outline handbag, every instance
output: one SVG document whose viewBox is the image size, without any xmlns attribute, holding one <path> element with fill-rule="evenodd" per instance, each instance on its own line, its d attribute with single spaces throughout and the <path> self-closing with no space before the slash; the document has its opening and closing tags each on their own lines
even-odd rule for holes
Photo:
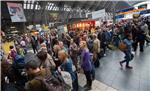
<svg viewBox="0 0 150 91">
<path fill-rule="evenodd" d="M 125 43 L 122 41 L 121 41 L 119 45 L 119 49 L 122 51 L 125 51 L 127 47 Z"/>
</svg>

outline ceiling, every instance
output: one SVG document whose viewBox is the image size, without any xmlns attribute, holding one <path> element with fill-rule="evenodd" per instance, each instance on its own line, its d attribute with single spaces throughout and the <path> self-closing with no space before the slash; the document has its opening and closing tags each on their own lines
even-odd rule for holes
<svg viewBox="0 0 150 91">
<path fill-rule="evenodd" d="M 108 12 L 113 12 L 111 11 L 115 8 L 116 11 L 122 9 L 128 8 L 132 6 L 131 5 L 125 1 L 25 1 L 24 4 L 24 9 L 35 9 L 40 10 L 44 5 L 45 9 L 52 11 L 58 11 L 61 6 L 61 8 L 64 7 L 64 11 L 71 11 L 73 9 L 77 9 L 77 10 L 79 9 L 87 11 L 96 11 L 101 9 L 105 9 L 107 13 Z"/>
</svg>

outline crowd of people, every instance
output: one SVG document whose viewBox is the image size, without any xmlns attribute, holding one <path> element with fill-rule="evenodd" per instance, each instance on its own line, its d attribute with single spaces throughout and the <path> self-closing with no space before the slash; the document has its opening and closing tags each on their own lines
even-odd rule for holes
<svg viewBox="0 0 150 91">
<path fill-rule="evenodd" d="M 100 59 L 103 57 L 107 57 L 107 50 L 112 50 L 112 45 L 117 48 L 120 48 L 125 55 L 124 60 L 120 62 L 120 66 L 123 67 L 123 63 L 126 62 L 126 68 L 131 69 L 133 68 L 128 64 L 134 57 L 132 51 L 136 52 L 139 43 L 140 48 L 140 52 L 144 52 L 145 41 L 147 42 L 147 46 L 150 41 L 150 17 L 145 18 L 141 18 L 137 21 L 123 21 L 118 23 L 113 26 L 109 25 L 105 22 L 99 27 L 97 27 L 95 33 L 91 33 L 90 31 L 79 31 L 79 30 L 69 33 L 62 33 L 61 37 L 58 38 L 57 31 L 53 31 L 49 34 L 39 35 L 24 35 L 14 40 L 15 44 L 14 46 L 10 46 L 10 52 L 7 58 L 2 57 L 2 63 L 1 61 L 2 69 L 2 87 L 3 91 L 18 91 L 79 91 L 78 80 L 78 73 L 83 73 L 86 78 L 86 83 L 84 87 L 86 91 L 92 89 L 92 82 L 95 78 L 95 69 L 100 67 Z M 33 49 L 33 53 L 28 51 L 30 50 L 29 45 Z M 121 49 L 125 44 L 125 48 L 123 50 Z"/>
</svg>

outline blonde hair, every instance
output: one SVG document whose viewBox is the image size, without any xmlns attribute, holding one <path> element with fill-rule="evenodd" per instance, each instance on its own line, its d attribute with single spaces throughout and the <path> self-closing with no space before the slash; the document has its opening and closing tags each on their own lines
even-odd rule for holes
<svg viewBox="0 0 150 91">
<path fill-rule="evenodd" d="M 86 41 L 82 41 L 79 43 L 83 43 L 84 48 L 87 48 L 87 44 Z"/>
<path fill-rule="evenodd" d="M 67 52 L 64 51 L 66 50 L 59 50 L 58 53 L 59 55 L 60 53 L 63 54 L 67 59 L 69 56 Z"/>
</svg>

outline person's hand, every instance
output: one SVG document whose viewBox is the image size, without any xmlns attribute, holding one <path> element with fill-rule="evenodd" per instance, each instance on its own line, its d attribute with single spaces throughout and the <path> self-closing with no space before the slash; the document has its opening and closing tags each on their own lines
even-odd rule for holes
<svg viewBox="0 0 150 91">
<path fill-rule="evenodd" d="M 61 68 L 59 67 L 58 66 L 58 71 L 61 72 Z"/>
<path fill-rule="evenodd" d="M 5 78 L 5 83 L 8 84 L 9 84 L 9 80 L 7 76 Z"/>
</svg>

